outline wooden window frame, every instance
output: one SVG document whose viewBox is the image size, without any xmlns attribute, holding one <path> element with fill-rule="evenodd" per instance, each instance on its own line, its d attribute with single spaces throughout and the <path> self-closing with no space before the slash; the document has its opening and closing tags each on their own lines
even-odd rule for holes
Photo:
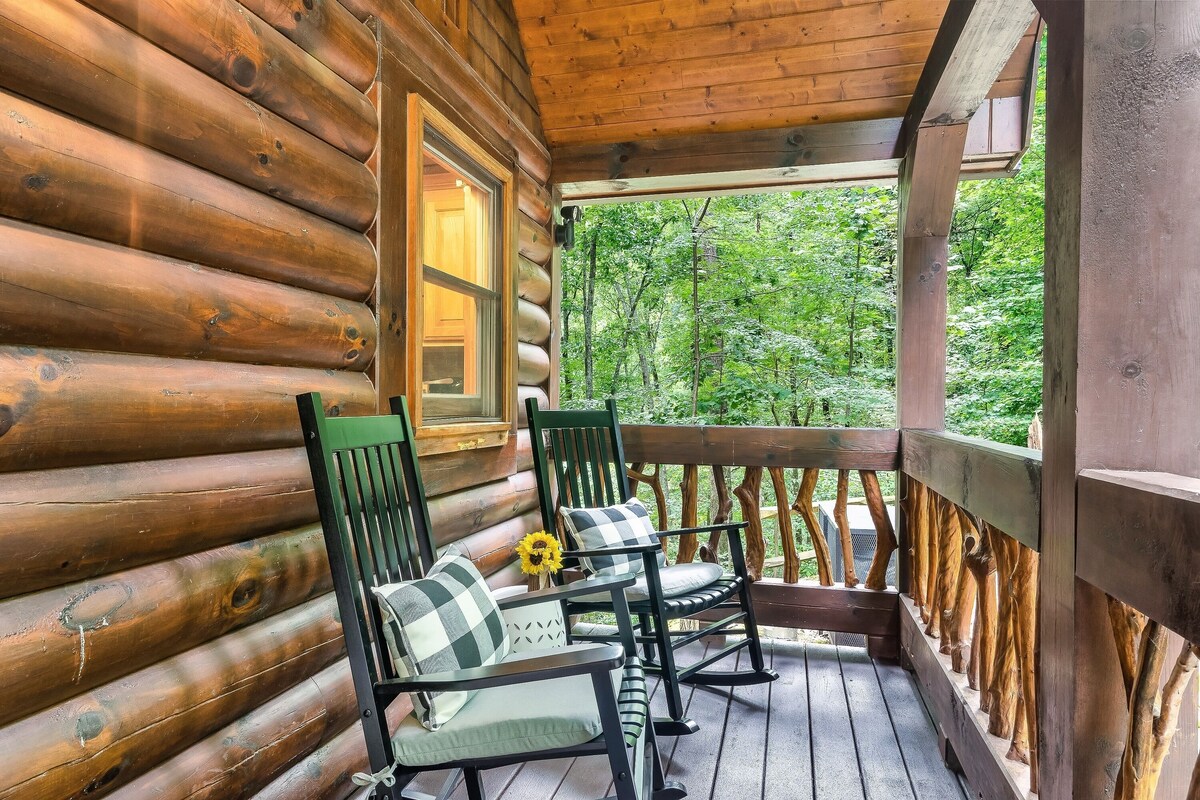
<svg viewBox="0 0 1200 800">
<path fill-rule="evenodd" d="M 406 173 L 407 221 L 407 262 L 409 266 L 406 293 L 407 320 L 405 384 L 420 455 L 503 446 L 516 431 L 515 292 L 514 266 L 516 241 L 515 171 L 498 160 L 418 93 L 408 94 Z M 500 383 L 498 417 L 496 421 L 470 421 L 426 424 L 424 420 L 422 383 L 423 369 L 424 296 L 423 223 L 423 158 L 427 125 L 497 181 L 500 199 L 500 222 L 495 231 L 501 238 L 499 250 L 500 334 L 496 345 L 502 349 L 497 378 Z"/>
</svg>

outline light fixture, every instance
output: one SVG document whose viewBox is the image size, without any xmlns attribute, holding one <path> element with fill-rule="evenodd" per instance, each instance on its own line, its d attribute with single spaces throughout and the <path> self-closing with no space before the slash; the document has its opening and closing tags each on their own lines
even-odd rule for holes
<svg viewBox="0 0 1200 800">
<path fill-rule="evenodd" d="M 582 218 L 582 210 L 577 206 L 563 206 L 560 212 L 563 223 L 555 225 L 554 232 L 555 243 L 565 250 L 569 250 L 573 248 L 575 240 L 574 233 L 574 223 Z"/>
</svg>

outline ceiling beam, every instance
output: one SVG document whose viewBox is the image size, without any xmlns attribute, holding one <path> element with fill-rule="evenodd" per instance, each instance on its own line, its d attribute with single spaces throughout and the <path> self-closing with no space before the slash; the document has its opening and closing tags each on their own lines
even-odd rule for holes
<svg viewBox="0 0 1200 800">
<path fill-rule="evenodd" d="M 917 129 L 924 126 L 961 124 L 969 121 L 984 100 L 1021 39 L 1035 19 L 1036 11 L 1030 0 L 951 0 L 904 118 L 904 151 L 908 149 Z"/>
</svg>

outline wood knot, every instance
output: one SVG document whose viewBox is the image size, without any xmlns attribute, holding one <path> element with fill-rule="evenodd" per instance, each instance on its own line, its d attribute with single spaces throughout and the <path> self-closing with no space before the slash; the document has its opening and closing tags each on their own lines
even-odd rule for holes
<svg viewBox="0 0 1200 800">
<path fill-rule="evenodd" d="M 231 606 L 236 609 L 242 609 L 254 602 L 259 595 L 259 582 L 252 578 L 241 581 L 235 588 L 231 596 Z"/>
<path fill-rule="evenodd" d="M 50 382 L 54 381 L 59 375 L 58 369 L 54 366 L 50 364 L 43 364 L 39 370 L 39 375 L 43 381 Z"/>
<path fill-rule="evenodd" d="M 297 10 L 293 15 L 294 22 L 301 22 L 303 18 L 303 14 Z"/>
<path fill-rule="evenodd" d="M 356 328 L 351 326 L 346 329 L 346 336 L 352 339 L 357 338 L 359 334 Z"/>
<path fill-rule="evenodd" d="M 257 157 L 259 163 L 264 166 L 269 164 L 270 159 L 268 155 L 264 153 L 259 153 Z"/>
<path fill-rule="evenodd" d="M 76 725 L 76 736 L 82 742 L 91 740 L 97 737 L 104 729 L 104 717 L 99 713 L 95 711 L 87 711 L 78 718 Z"/>
<path fill-rule="evenodd" d="M 337 404 L 330 406 L 328 416 L 332 417 L 336 417 L 340 416 L 341 410 Z"/>
<path fill-rule="evenodd" d="M 1128 379 L 1134 379 L 1141 375 L 1142 371 L 1140 364 L 1132 361 L 1126 364 L 1125 364 L 1121 371 L 1124 377 Z"/>
<path fill-rule="evenodd" d="M 257 75 L 257 67 L 252 60 L 244 55 L 239 55 L 233 62 L 231 75 L 234 81 L 239 85 L 244 87 L 248 87 L 252 85 Z"/>
<path fill-rule="evenodd" d="M 49 184 L 50 180 L 49 176 L 38 174 L 29 174 L 23 180 L 23 185 L 31 191 L 40 192 Z"/>
</svg>

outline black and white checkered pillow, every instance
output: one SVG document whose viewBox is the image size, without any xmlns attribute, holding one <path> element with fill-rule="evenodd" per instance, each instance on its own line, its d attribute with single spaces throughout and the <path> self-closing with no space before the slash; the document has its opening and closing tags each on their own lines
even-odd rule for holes
<svg viewBox="0 0 1200 800">
<path fill-rule="evenodd" d="M 510 645 L 504 620 L 482 576 L 471 562 L 452 546 L 434 565 L 425 578 L 372 588 L 377 597 L 384 622 L 384 636 L 398 676 L 407 677 L 489 665 L 502 661 L 509 653 Z M 448 721 L 466 704 L 472 692 L 421 693 L 413 694 L 414 708 L 421 723 L 432 732 Z"/>
<path fill-rule="evenodd" d="M 634 497 L 623 505 L 600 508 L 562 508 L 561 512 L 566 529 L 578 549 L 590 550 L 658 543 L 659 539 L 644 505 Z M 641 554 L 628 555 L 596 556 L 580 559 L 582 567 L 587 574 L 614 576 L 641 573 L 645 567 Z M 666 566 L 665 558 L 660 549 L 658 553 L 659 565 Z"/>
</svg>

